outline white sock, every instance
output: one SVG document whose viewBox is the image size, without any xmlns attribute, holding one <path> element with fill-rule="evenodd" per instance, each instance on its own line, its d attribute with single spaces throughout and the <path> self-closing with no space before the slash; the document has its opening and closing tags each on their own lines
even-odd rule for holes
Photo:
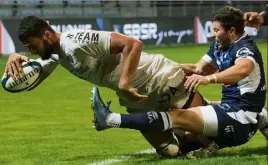
<svg viewBox="0 0 268 165">
<path fill-rule="evenodd" d="M 113 113 L 109 114 L 109 115 L 106 120 L 106 124 L 110 127 L 120 127 L 121 123 L 121 115 L 116 113 Z"/>
<path fill-rule="evenodd" d="M 172 129 L 172 121 L 170 115 L 166 112 L 160 112 L 161 115 L 163 120 L 164 126 L 163 132 L 164 131 L 171 129 Z"/>
</svg>

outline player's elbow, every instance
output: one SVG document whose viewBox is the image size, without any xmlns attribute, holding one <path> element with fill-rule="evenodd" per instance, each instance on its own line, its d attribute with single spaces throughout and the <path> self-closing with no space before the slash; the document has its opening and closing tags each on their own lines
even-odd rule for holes
<svg viewBox="0 0 268 165">
<path fill-rule="evenodd" d="M 142 51 L 143 46 L 143 42 L 139 40 L 135 40 L 133 44 L 133 48 L 134 46 L 136 50 L 137 49 L 141 51 Z"/>
<path fill-rule="evenodd" d="M 124 54 L 128 54 L 132 51 L 141 52 L 143 47 L 143 43 L 140 41 L 133 38 L 129 38 L 126 40 L 125 41 L 123 52 Z"/>
</svg>

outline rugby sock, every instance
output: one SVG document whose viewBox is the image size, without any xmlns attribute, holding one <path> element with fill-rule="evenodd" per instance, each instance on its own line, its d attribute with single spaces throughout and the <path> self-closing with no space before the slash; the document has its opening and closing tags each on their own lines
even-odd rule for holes
<svg viewBox="0 0 268 165">
<path fill-rule="evenodd" d="M 106 120 L 106 124 L 110 127 L 120 127 L 121 121 L 121 115 L 116 113 L 113 113 L 109 114 L 109 115 Z"/>
<path fill-rule="evenodd" d="M 106 120 L 108 125 L 111 127 L 129 128 L 144 131 L 164 131 L 172 128 L 172 123 L 169 114 L 166 112 L 146 112 L 148 113 L 130 114 L 121 114 L 121 119 L 119 119 L 118 114 L 113 113 L 109 115 L 108 119 Z"/>
</svg>

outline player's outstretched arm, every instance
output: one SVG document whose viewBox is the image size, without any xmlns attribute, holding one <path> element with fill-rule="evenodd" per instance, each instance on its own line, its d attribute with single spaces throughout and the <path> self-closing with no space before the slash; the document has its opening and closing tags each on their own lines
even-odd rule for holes
<svg viewBox="0 0 268 165">
<path fill-rule="evenodd" d="M 36 60 L 30 59 L 26 56 L 18 53 L 15 53 L 10 55 L 6 63 L 6 66 L 4 75 L 6 78 L 9 73 L 14 80 L 16 76 L 17 77 L 18 77 L 23 74 L 22 63 L 25 62 L 29 62 L 34 61 L 38 62 L 41 66 L 42 67 L 42 71 L 40 77 L 36 83 L 35 85 L 28 89 L 26 90 L 31 90 L 38 86 L 41 82 L 42 82 L 51 74 L 58 64 L 58 60 L 53 56 L 50 58 L 46 60 L 41 60 L 41 58 L 40 58 Z"/>
<path fill-rule="evenodd" d="M 189 91 L 196 91 L 199 85 L 206 85 L 212 83 L 217 83 L 229 85 L 230 84 L 236 83 L 241 80 L 248 76 L 253 70 L 255 66 L 254 67 L 254 63 L 251 60 L 247 59 L 239 59 L 241 60 L 237 61 L 235 65 L 221 72 L 216 73 L 211 75 L 206 76 L 202 76 L 194 74 L 191 76 L 187 77 L 187 79 L 184 85 L 186 89 L 189 89 Z"/>
<path fill-rule="evenodd" d="M 203 59 L 200 59 L 198 63 L 194 64 L 181 64 L 182 68 L 187 76 L 191 76 L 192 74 L 205 75 L 203 76 L 208 75 L 215 73 L 217 70 L 216 66 L 211 63 L 209 63 Z"/>
<path fill-rule="evenodd" d="M 250 60 L 245 58 L 246 59 L 241 59 L 236 62 L 235 65 L 221 72 L 215 74 L 216 78 L 217 76 L 216 83 L 229 84 L 237 83 L 239 81 L 245 78 L 246 77 L 254 70 L 255 66 L 253 62 L 253 61 Z M 211 76 L 211 80 L 213 77 L 214 76 Z"/>
<path fill-rule="evenodd" d="M 191 76 L 192 74 L 203 75 L 205 76 L 208 75 L 215 73 L 217 70 L 217 66 L 214 55 L 214 50 L 217 46 L 217 43 L 215 42 L 213 42 L 208 51 L 196 64 L 181 64 L 183 69 L 187 76 Z"/>
<path fill-rule="evenodd" d="M 130 86 L 130 82 L 134 75 L 136 71 L 140 58 L 141 53 L 142 51 L 143 43 L 135 38 L 129 37 L 120 33 L 112 32 L 111 35 L 111 39 L 110 52 L 111 54 L 115 54 L 122 53 L 123 55 L 123 65 L 119 82 L 118 87 L 127 94 L 130 98 L 131 99 L 139 102 L 145 99 L 147 99 L 147 96 L 142 95 L 138 94 L 138 91 Z"/>
</svg>

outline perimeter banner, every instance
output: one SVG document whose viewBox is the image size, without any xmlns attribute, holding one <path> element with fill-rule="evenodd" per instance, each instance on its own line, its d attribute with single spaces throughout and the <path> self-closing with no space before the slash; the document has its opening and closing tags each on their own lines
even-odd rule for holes
<svg viewBox="0 0 268 165">
<path fill-rule="evenodd" d="M 91 29 L 107 31 L 116 31 L 135 38 L 141 40 L 146 45 L 159 45 L 182 44 L 180 43 L 187 44 L 195 43 L 199 44 L 203 43 L 207 43 L 211 41 L 212 32 L 212 23 L 209 19 L 211 18 L 187 17 L 150 17 L 148 18 L 82 18 L 72 18 L 50 19 L 46 19 L 53 29 L 58 32 L 62 32 L 73 29 Z M 18 39 L 17 34 L 17 30 L 20 20 L 18 19 L 11 19 L 7 20 L 0 20 L 0 54 L 5 54 L 7 55 L 16 51 L 26 51 Z M 247 27 L 245 29 L 249 35 L 253 36 L 254 38 L 266 40 L 267 38 L 267 33 L 266 28 L 261 28 L 258 32 L 257 30 Z"/>
</svg>

